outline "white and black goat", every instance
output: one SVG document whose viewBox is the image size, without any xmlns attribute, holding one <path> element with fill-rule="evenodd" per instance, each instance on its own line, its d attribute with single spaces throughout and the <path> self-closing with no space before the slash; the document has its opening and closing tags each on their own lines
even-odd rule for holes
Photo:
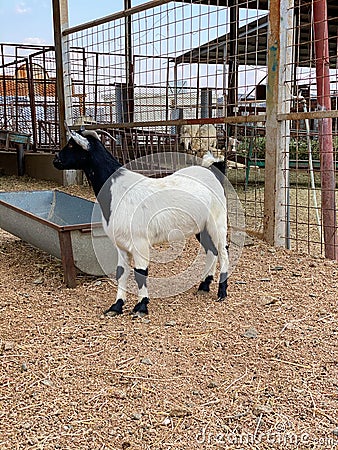
<svg viewBox="0 0 338 450">
<path fill-rule="evenodd" d="M 164 178 L 154 179 L 126 169 L 106 150 L 95 131 L 83 131 L 79 133 L 72 132 L 68 143 L 55 157 L 53 164 L 59 170 L 80 169 L 84 171 L 94 190 L 102 211 L 102 221 L 104 230 L 117 248 L 118 260 L 116 275 L 118 286 L 115 303 L 104 314 L 111 316 L 121 314 L 126 298 L 127 282 L 130 271 L 129 258 L 133 256 L 135 280 L 138 286 L 138 302 L 132 311 L 139 317 L 148 313 L 148 297 L 147 282 L 150 247 L 154 244 L 166 242 L 173 233 L 185 237 L 196 235 L 206 253 L 206 266 L 199 291 L 208 292 L 215 273 L 217 257 L 220 265 L 220 276 L 218 290 L 218 301 L 224 300 L 227 295 L 227 279 L 229 262 L 227 250 L 227 209 L 223 186 L 217 179 L 212 170 L 199 166 L 186 167 Z"/>
</svg>

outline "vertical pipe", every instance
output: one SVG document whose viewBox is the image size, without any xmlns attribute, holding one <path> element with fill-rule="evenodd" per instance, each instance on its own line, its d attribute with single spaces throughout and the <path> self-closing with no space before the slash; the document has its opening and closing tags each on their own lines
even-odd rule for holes
<svg viewBox="0 0 338 450">
<path fill-rule="evenodd" d="M 52 0 L 53 8 L 54 35 L 55 49 L 57 80 L 57 92 L 59 111 L 60 147 L 65 145 L 67 141 L 66 131 L 64 125 L 65 120 L 69 125 L 72 119 L 71 102 L 71 92 L 70 77 L 68 72 L 70 67 L 69 62 L 69 54 L 67 42 L 67 38 L 63 37 L 62 33 L 68 26 L 68 0 Z"/>
<path fill-rule="evenodd" d="M 223 87 L 222 85 L 223 93 L 223 115 L 226 116 L 226 110 L 227 100 L 226 102 L 227 97 L 227 93 L 226 89 L 227 83 L 227 47 L 228 45 L 227 40 L 223 47 Z"/>
<path fill-rule="evenodd" d="M 231 5 L 230 10 L 230 26 L 229 35 L 230 39 L 229 43 L 228 66 L 229 64 L 228 91 L 227 114 L 229 117 L 237 115 L 238 93 L 238 40 L 239 18 L 239 10 L 238 1 L 236 0 L 234 4 Z M 234 127 L 230 125 L 229 128 L 229 135 L 235 135 L 235 131 Z"/>
<path fill-rule="evenodd" d="M 201 64 L 197 63 L 197 80 L 196 84 L 197 84 L 196 88 L 197 92 L 196 97 L 196 111 L 195 118 L 198 119 L 199 110 L 198 105 L 199 107 L 200 97 L 200 65 Z M 191 96 L 191 90 L 190 92 L 190 98 Z"/>
<path fill-rule="evenodd" d="M 36 95 L 34 83 L 34 71 L 32 59 L 32 56 L 29 56 L 29 62 L 27 58 L 25 62 L 26 64 L 26 69 L 28 88 L 31 115 L 32 135 L 33 139 L 32 148 L 35 152 L 37 148 L 37 132 L 36 109 L 36 101 L 35 103 Z"/>
<path fill-rule="evenodd" d="M 15 101 L 15 128 L 13 129 L 20 131 L 19 128 L 19 119 L 18 121 L 19 115 L 19 96 L 18 75 L 18 49 L 16 46 L 15 51 Z M 23 86 L 22 89 L 24 92 L 26 87 L 24 80 L 22 80 L 21 85 Z M 13 120 L 12 122 L 12 128 L 14 125 Z M 26 94 L 22 93 L 23 97 Z"/>
<path fill-rule="evenodd" d="M 178 71 L 177 64 L 175 64 L 174 69 L 174 104 L 174 108 L 177 108 L 178 106 L 178 94 L 177 90 L 178 76 Z"/>
<path fill-rule="evenodd" d="M 4 46 L 5 45 L 1 44 L 2 64 L 2 72 L 3 92 L 4 112 L 4 128 L 7 129 L 8 122 L 7 119 L 7 90 L 5 74 L 5 69 L 4 67 L 5 63 Z"/>
<path fill-rule="evenodd" d="M 95 58 L 95 77 L 94 96 L 94 119 L 97 123 L 97 112 L 98 94 L 98 77 L 99 59 L 99 53 L 96 53 Z"/>
<path fill-rule="evenodd" d="M 86 116 L 86 51 L 84 47 L 82 50 L 82 69 L 83 73 L 82 78 L 83 76 L 82 89 L 82 95 L 80 98 L 80 113 L 82 116 Z"/>
<path fill-rule="evenodd" d="M 322 211 L 324 233 L 325 257 L 338 260 L 338 244 L 336 215 L 335 196 L 335 174 L 332 135 L 332 118 L 324 118 L 319 120 L 319 140 L 321 171 Z M 326 0 L 314 0 L 313 5 L 316 66 L 317 96 L 318 108 L 324 111 L 331 111 L 330 84 L 329 57 L 328 35 L 327 6 Z"/>
<path fill-rule="evenodd" d="M 43 76 L 44 74 L 43 81 L 43 107 L 44 115 L 43 119 L 45 123 L 44 134 L 44 144 L 47 144 L 47 137 L 51 135 L 47 135 L 48 111 L 47 98 L 49 94 L 49 89 L 47 92 L 47 77 L 46 56 L 46 49 L 44 46 L 42 55 L 43 59 Z M 42 146 L 42 138 L 41 127 L 40 125 L 39 134 L 37 138 L 37 146 L 41 148 Z M 49 83 L 48 85 L 48 90 L 49 88 Z"/>
<path fill-rule="evenodd" d="M 116 108 L 116 117 L 115 119 L 117 123 L 122 123 L 124 122 L 123 105 L 123 88 L 124 84 L 122 83 L 115 83 L 115 88 Z"/>
<path fill-rule="evenodd" d="M 126 72 L 127 96 L 127 102 L 128 106 L 127 113 L 127 122 L 134 122 L 134 67 L 133 60 L 132 37 L 132 28 L 131 17 L 129 14 L 125 19 L 125 50 L 126 54 L 125 58 Z M 131 8 L 131 0 L 124 0 L 124 9 L 126 10 Z"/>
<path fill-rule="evenodd" d="M 177 64 L 175 64 L 174 69 L 174 99 L 172 107 L 172 117 L 175 120 L 182 118 L 183 118 L 183 107 L 181 108 L 178 107 L 178 84 L 177 86 L 178 80 L 178 69 Z M 172 127 L 171 128 L 171 132 L 174 134 L 180 134 L 180 132 L 181 126 L 174 126 Z"/>
<path fill-rule="evenodd" d="M 57 83 L 56 79 L 53 83 L 54 91 L 54 97 L 53 102 L 54 100 L 53 110 L 54 110 L 53 114 L 54 120 L 53 120 L 54 140 L 55 144 L 57 145 L 59 141 L 58 124 L 58 118 L 57 120 L 58 114 L 58 108 L 59 110 L 58 102 L 57 87 Z M 55 49 L 52 54 L 54 59 L 56 59 L 55 56 Z"/>
<path fill-rule="evenodd" d="M 201 118 L 208 118 L 212 117 L 212 89 L 208 88 L 201 88 Z"/>
<path fill-rule="evenodd" d="M 170 61 L 168 57 L 167 61 L 166 78 L 165 99 L 166 98 L 165 102 L 165 106 L 166 116 L 165 114 L 166 119 L 164 120 L 168 121 L 169 117 L 169 85 L 170 67 Z M 168 132 L 167 128 L 166 127 L 166 132 Z"/>
</svg>

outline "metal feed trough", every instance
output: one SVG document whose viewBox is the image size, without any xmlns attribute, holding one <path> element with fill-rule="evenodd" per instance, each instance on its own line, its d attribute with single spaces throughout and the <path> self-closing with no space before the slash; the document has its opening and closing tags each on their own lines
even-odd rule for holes
<svg viewBox="0 0 338 450">
<path fill-rule="evenodd" d="M 76 287 L 76 268 L 87 274 L 94 275 L 110 274 L 116 271 L 117 257 L 116 250 L 104 232 L 100 220 L 100 211 L 94 202 L 56 190 L 37 191 L 0 192 L 0 227 L 30 244 L 62 260 L 65 282 L 68 287 Z"/>
</svg>

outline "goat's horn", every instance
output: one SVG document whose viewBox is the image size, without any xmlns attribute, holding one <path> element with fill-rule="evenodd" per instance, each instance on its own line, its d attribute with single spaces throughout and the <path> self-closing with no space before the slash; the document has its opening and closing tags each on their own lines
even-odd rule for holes
<svg viewBox="0 0 338 450">
<path fill-rule="evenodd" d="M 97 130 L 96 131 L 96 132 L 102 134 L 106 135 L 116 142 L 117 142 L 117 139 L 114 137 L 108 132 L 104 130 L 99 129 Z"/>
<path fill-rule="evenodd" d="M 80 143 L 78 138 L 79 134 L 72 130 L 71 131 L 66 121 L 64 121 L 64 124 L 68 138 L 69 140 L 72 136 L 83 148 L 84 146 L 84 142 Z"/>
<path fill-rule="evenodd" d="M 98 135 L 96 131 L 92 130 L 87 130 L 83 129 L 83 130 L 80 129 L 81 132 L 83 136 L 92 136 L 99 140 L 100 140 Z"/>
</svg>

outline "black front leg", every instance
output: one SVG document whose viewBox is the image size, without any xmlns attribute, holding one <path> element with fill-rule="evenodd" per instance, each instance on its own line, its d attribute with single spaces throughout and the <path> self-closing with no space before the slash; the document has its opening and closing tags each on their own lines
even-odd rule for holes
<svg viewBox="0 0 338 450">
<path fill-rule="evenodd" d="M 124 302 L 122 299 L 118 299 L 109 309 L 104 312 L 104 315 L 110 317 L 114 317 L 123 313 L 123 308 Z"/>
<path fill-rule="evenodd" d="M 143 316 L 148 315 L 148 308 L 147 306 L 149 302 L 149 298 L 148 297 L 144 297 L 141 301 L 136 304 L 133 310 L 133 314 L 136 316 L 141 317 L 145 317 Z"/>
</svg>

